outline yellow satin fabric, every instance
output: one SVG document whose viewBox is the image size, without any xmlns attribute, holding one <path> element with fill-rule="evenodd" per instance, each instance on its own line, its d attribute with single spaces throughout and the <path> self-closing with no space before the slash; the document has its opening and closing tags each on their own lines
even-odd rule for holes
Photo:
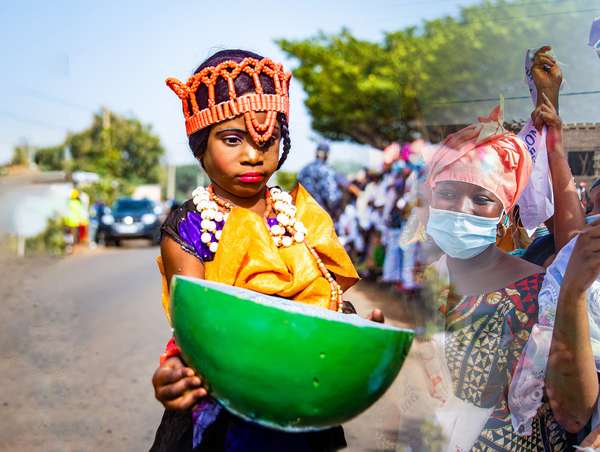
<svg viewBox="0 0 600 452">
<path fill-rule="evenodd" d="M 321 273 L 314 257 L 304 244 L 295 244 L 287 248 L 275 246 L 264 218 L 249 210 L 241 208 L 233 208 L 223 229 L 217 253 L 212 261 L 205 263 L 205 279 L 248 289 L 265 294 L 278 296 L 326 308 L 329 307 L 331 292 L 329 283 Z M 357 282 L 359 277 L 349 257 L 337 237 L 332 220 L 303 187 L 298 185 L 292 194 L 297 211 L 296 217 L 307 227 L 306 242 L 315 249 L 330 272 L 334 274 L 338 282 L 345 289 Z M 169 318 L 169 302 L 162 262 L 158 262 L 163 276 L 163 307 Z"/>
</svg>

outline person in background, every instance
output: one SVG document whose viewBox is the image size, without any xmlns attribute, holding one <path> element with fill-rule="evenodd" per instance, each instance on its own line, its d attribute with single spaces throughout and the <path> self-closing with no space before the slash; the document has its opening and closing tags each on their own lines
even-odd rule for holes
<svg viewBox="0 0 600 452">
<path fill-rule="evenodd" d="M 389 162 L 391 168 L 390 175 L 386 184 L 386 189 L 384 198 L 385 202 L 382 219 L 385 226 L 384 238 L 385 248 L 385 252 L 382 281 L 385 283 L 396 284 L 398 290 L 402 288 L 403 249 L 400 246 L 400 238 L 405 217 L 405 210 L 398 204 L 404 193 L 406 179 L 410 173 L 405 171 L 407 168 L 403 161 Z"/>
<path fill-rule="evenodd" d="M 67 212 L 63 219 L 66 230 L 67 237 L 71 236 L 71 239 L 67 238 L 67 242 L 72 242 L 73 245 L 85 239 L 85 229 L 88 223 L 87 214 L 84 210 L 80 197 L 80 192 L 74 188 L 71 192 L 67 205 Z"/>
<path fill-rule="evenodd" d="M 316 159 L 301 170 L 298 175 L 297 180 L 310 194 L 329 214 L 335 220 L 339 217 L 342 198 L 342 192 L 341 187 L 346 185 L 342 179 L 333 168 L 327 165 L 327 161 L 329 157 L 330 148 L 327 143 L 320 143 L 317 148 L 316 153 Z"/>
<path fill-rule="evenodd" d="M 600 214 L 600 177 L 594 181 L 591 187 L 589 193 L 589 200 L 590 198 L 589 207 L 590 207 L 589 214 L 592 215 L 596 215 Z"/>
<path fill-rule="evenodd" d="M 584 211 L 588 211 L 590 207 L 590 201 L 587 189 L 587 184 L 585 181 L 581 181 L 577 186 L 577 191 L 584 210 Z"/>
<path fill-rule="evenodd" d="M 344 193 L 343 210 L 336 224 L 336 229 L 340 240 L 353 261 L 354 262 L 359 262 L 364 252 L 364 239 L 360 231 L 359 225 L 358 212 L 356 206 L 356 202 L 357 196 L 349 190 Z M 355 186 L 353 181 L 351 185 Z M 360 194 L 360 190 L 357 192 Z"/>
<path fill-rule="evenodd" d="M 90 248 L 95 248 L 98 243 L 98 235 L 102 218 L 104 214 L 105 206 L 104 202 L 101 200 L 96 200 L 93 204 L 90 209 L 89 222 L 89 244 Z"/>
</svg>

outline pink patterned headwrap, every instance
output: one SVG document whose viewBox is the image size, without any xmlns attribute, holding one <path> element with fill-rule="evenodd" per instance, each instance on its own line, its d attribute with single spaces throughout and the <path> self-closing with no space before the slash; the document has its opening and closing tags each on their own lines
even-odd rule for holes
<svg viewBox="0 0 600 452">
<path fill-rule="evenodd" d="M 428 183 L 432 189 L 440 181 L 460 181 L 480 186 L 492 192 L 500 199 L 506 212 L 510 211 L 517 202 L 528 181 L 532 166 L 531 158 L 526 146 L 516 135 L 505 130 L 502 125 L 502 109 L 498 106 L 486 117 L 480 117 L 478 123 L 469 126 L 447 137 L 428 163 L 429 167 Z"/>
</svg>

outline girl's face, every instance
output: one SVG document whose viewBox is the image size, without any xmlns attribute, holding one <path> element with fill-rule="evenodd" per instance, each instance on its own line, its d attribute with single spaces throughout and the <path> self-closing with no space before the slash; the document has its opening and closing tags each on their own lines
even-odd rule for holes
<svg viewBox="0 0 600 452">
<path fill-rule="evenodd" d="M 432 193 L 431 207 L 438 209 L 459 212 L 478 216 L 492 218 L 498 218 L 503 210 L 502 204 L 496 195 L 480 186 L 464 182 L 452 181 L 442 181 L 436 183 Z"/>
<path fill-rule="evenodd" d="M 241 198 L 248 198 L 262 194 L 271 175 L 276 171 L 279 159 L 280 129 L 278 124 L 276 124 L 270 141 L 263 147 L 259 147 L 252 139 L 246 128 L 244 117 L 240 116 L 218 124 L 212 127 L 209 134 L 206 151 L 203 157 L 203 163 L 205 170 L 212 181 L 221 188 L 232 195 Z M 260 123 L 265 120 L 266 112 L 256 112 L 257 119 Z"/>
</svg>

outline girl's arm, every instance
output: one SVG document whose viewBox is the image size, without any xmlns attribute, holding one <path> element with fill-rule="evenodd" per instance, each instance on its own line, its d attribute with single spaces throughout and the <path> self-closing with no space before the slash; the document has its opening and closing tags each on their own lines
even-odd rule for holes
<svg viewBox="0 0 600 452">
<path fill-rule="evenodd" d="M 194 277 L 204 279 L 204 265 L 198 258 L 183 250 L 179 244 L 168 236 L 164 235 L 161 241 L 161 254 L 167 282 L 170 290 L 170 282 L 174 274 Z"/>
<path fill-rule="evenodd" d="M 576 433 L 584 427 L 592 415 L 598 396 L 598 380 L 594 357 L 591 349 L 588 314 L 587 290 L 600 274 L 600 220 L 584 228 L 579 235 L 572 254 L 561 286 L 546 375 L 546 387 L 550 405 L 557 420 L 568 432 Z"/>
<path fill-rule="evenodd" d="M 161 358 L 161 364 L 155 372 L 152 379 L 156 399 L 162 403 L 166 409 L 181 411 L 188 410 L 197 403 L 199 399 L 207 395 L 206 389 L 202 387 L 202 381 L 191 368 L 185 366 L 179 355 L 179 351 L 172 338 Z M 183 250 L 180 245 L 165 234 L 161 242 L 161 252 L 166 280 L 169 287 L 172 276 L 176 274 L 204 278 L 204 266 L 200 260 Z"/>
</svg>

